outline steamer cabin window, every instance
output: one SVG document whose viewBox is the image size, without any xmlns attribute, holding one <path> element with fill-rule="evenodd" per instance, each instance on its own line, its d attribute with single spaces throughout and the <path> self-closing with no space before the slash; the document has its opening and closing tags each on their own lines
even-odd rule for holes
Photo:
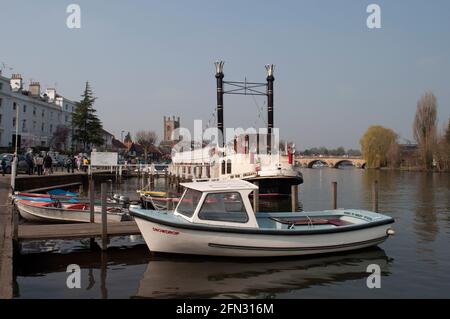
<svg viewBox="0 0 450 319">
<path fill-rule="evenodd" d="M 177 208 L 177 212 L 187 217 L 192 217 L 193 214 L 197 206 L 202 195 L 202 193 L 198 191 L 192 189 L 188 189 L 182 199 Z"/>
<path fill-rule="evenodd" d="M 198 215 L 200 219 L 206 220 L 227 222 L 244 223 L 248 222 L 248 216 L 240 194 L 236 192 L 228 192 L 226 193 L 213 193 L 207 195 L 200 211 Z"/>
</svg>

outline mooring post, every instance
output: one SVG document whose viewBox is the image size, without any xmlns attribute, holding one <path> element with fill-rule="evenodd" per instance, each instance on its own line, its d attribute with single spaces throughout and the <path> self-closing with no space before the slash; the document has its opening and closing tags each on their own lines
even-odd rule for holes
<svg viewBox="0 0 450 319">
<path fill-rule="evenodd" d="M 90 178 L 89 181 L 89 199 L 90 217 L 90 223 L 94 223 L 95 221 L 95 197 L 94 182 L 93 178 Z"/>
<path fill-rule="evenodd" d="M 259 182 L 255 181 L 254 183 L 258 188 L 258 189 L 254 190 L 253 195 L 253 208 L 255 213 L 259 212 Z"/>
<path fill-rule="evenodd" d="M 376 179 L 373 183 L 372 188 L 372 211 L 374 212 L 378 212 L 379 208 L 378 203 L 378 182 Z"/>
<path fill-rule="evenodd" d="M 166 197 L 166 207 L 167 211 L 169 211 L 173 209 L 173 205 L 172 198 Z"/>
<path fill-rule="evenodd" d="M 102 234 L 102 250 L 106 250 L 107 248 L 108 243 L 107 226 L 107 184 L 102 182 L 101 187 L 101 214 Z"/>
<path fill-rule="evenodd" d="M 332 182 L 332 209 L 336 210 L 337 208 L 337 182 Z"/>
<path fill-rule="evenodd" d="M 291 185 L 291 208 L 292 212 L 297 212 L 298 210 L 298 185 Z"/>
</svg>

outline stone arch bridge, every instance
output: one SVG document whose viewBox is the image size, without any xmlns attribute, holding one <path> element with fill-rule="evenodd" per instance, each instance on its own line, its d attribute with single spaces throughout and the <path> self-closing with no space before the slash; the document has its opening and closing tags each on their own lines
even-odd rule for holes
<svg viewBox="0 0 450 319">
<path fill-rule="evenodd" d="M 361 157 L 339 156 L 322 156 L 300 156 L 295 158 L 295 160 L 301 167 L 308 168 L 312 168 L 314 164 L 318 163 L 322 163 L 327 166 L 333 168 L 338 168 L 342 164 L 346 164 L 344 163 L 350 164 L 357 168 L 362 168 L 364 169 L 366 165 L 366 161 Z"/>
</svg>

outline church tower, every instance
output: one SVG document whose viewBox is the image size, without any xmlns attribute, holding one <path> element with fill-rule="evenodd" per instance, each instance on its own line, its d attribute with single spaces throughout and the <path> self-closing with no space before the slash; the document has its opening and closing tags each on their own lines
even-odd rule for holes
<svg viewBox="0 0 450 319">
<path fill-rule="evenodd" d="M 168 117 L 164 116 L 163 130 L 164 134 L 163 133 L 164 141 L 173 141 L 178 140 L 178 136 L 173 136 L 173 139 L 172 136 L 173 132 L 177 129 L 180 128 L 180 117 L 176 118 L 173 115 L 172 119 L 169 115 Z"/>
</svg>

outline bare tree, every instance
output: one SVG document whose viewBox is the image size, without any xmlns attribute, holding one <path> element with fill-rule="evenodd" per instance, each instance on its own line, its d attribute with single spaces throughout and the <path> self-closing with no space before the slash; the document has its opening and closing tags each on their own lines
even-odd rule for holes
<svg viewBox="0 0 450 319">
<path fill-rule="evenodd" d="M 50 141 L 50 145 L 55 149 L 58 150 L 62 150 L 66 145 L 70 132 L 70 128 L 64 125 L 58 125 L 55 130 Z"/>
<path fill-rule="evenodd" d="M 136 133 L 135 138 L 136 142 L 142 146 L 144 153 L 144 158 L 145 162 L 147 162 L 148 152 L 150 148 L 150 147 L 155 145 L 158 139 L 158 138 L 157 134 L 153 131 L 147 131 L 141 130 Z"/>
<path fill-rule="evenodd" d="M 419 100 L 417 104 L 417 108 L 413 126 L 413 131 L 414 137 L 419 146 L 420 158 L 427 169 L 432 168 L 433 162 L 433 151 L 436 145 L 437 133 L 437 100 L 432 92 L 426 92 Z"/>
</svg>

